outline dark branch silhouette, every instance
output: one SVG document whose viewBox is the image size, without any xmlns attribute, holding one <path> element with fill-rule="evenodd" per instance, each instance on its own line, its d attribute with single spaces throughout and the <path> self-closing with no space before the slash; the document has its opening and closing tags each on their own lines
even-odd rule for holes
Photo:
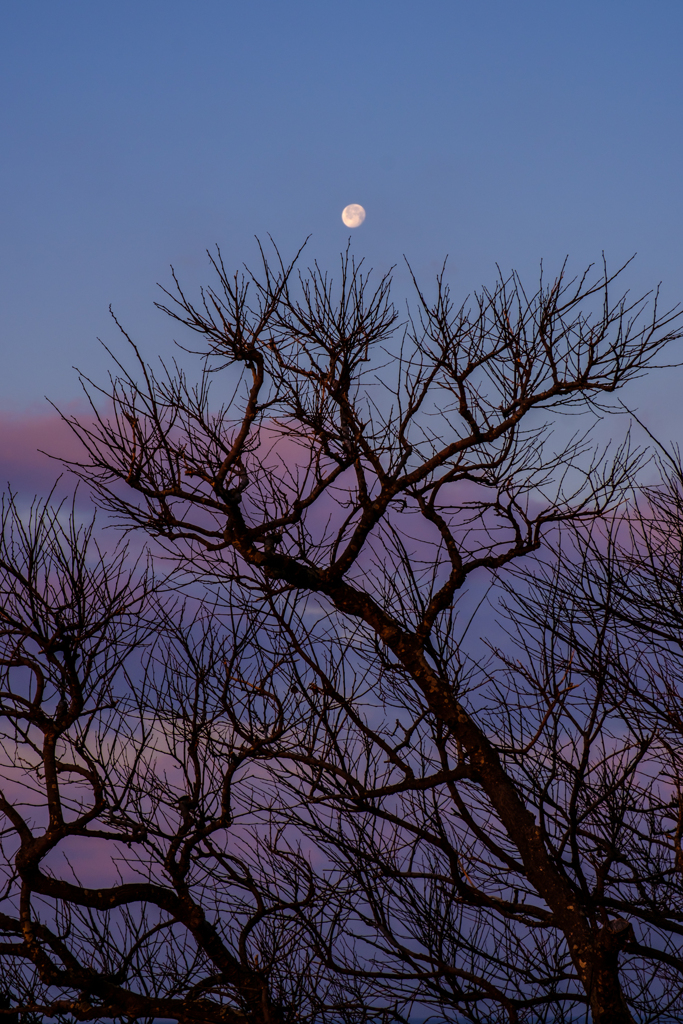
<svg viewBox="0 0 683 1024">
<path fill-rule="evenodd" d="M 680 1016 L 680 866 L 677 618 L 660 607 L 680 600 L 680 572 L 666 592 L 654 585 L 658 570 L 680 555 L 679 492 L 672 482 L 628 505 L 641 455 L 626 440 L 612 452 L 597 452 L 587 430 L 558 445 L 551 430 L 558 413 L 603 412 L 611 394 L 646 371 L 681 333 L 679 313 L 660 313 L 656 299 L 611 298 L 616 275 L 560 276 L 529 293 L 515 274 L 457 307 L 442 274 L 433 300 L 416 286 L 417 312 L 401 324 L 385 277 L 376 285 L 345 255 L 337 285 L 316 267 L 299 277 L 277 254 L 256 275 L 230 277 L 218 255 L 212 262 L 219 281 L 194 304 L 178 286 L 161 308 L 199 339 L 196 382 L 175 362 L 154 372 L 129 337 L 133 370 L 119 358 L 108 388 L 85 382 L 94 418 L 69 420 L 85 451 L 75 469 L 120 527 L 144 532 L 164 557 L 164 580 L 125 567 L 124 554 L 77 562 L 85 541 L 43 507 L 27 528 L 11 504 L 4 534 L 22 553 L 5 559 L 7 693 L 2 695 L 8 777 L 20 763 L 37 795 L 30 815 L 14 787 L 0 805 L 8 821 L 5 958 L 12 966 L 7 1012 L 218 1021 L 399 1020 L 436 1013 L 446 1020 L 568 1021 L 588 1012 L 598 1024 Z M 507 592 L 510 642 L 475 659 L 465 637 L 485 580 Z M 52 854 L 88 839 L 107 844 L 120 876 L 102 889 L 68 877 Z M 46 553 L 50 571 L 12 573 L 33 550 Z"/>
</svg>

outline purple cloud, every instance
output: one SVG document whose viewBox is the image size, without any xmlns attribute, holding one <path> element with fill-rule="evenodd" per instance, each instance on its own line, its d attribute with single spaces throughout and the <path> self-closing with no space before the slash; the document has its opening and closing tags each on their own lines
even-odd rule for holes
<svg viewBox="0 0 683 1024">
<path fill-rule="evenodd" d="M 61 464 L 60 458 L 76 458 L 83 451 L 78 440 L 56 411 L 51 410 L 46 412 L 0 413 L 0 484 L 3 490 L 9 485 L 24 500 L 31 498 L 35 495 L 46 496 L 51 490 L 61 473 L 62 478 L 56 492 L 61 496 L 72 491 L 76 481 Z M 83 490 L 82 501 L 88 500 Z"/>
</svg>

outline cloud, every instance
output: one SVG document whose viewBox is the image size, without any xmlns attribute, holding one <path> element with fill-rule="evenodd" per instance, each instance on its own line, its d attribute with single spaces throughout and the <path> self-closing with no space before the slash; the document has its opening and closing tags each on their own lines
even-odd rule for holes
<svg viewBox="0 0 683 1024">
<path fill-rule="evenodd" d="M 20 414 L 0 413 L 0 485 L 4 491 L 8 485 L 25 501 L 36 495 L 43 497 L 49 494 L 58 477 L 63 476 L 57 487 L 57 493 L 62 496 L 73 491 L 76 480 L 61 464 L 60 458 L 75 458 L 83 450 L 74 434 L 55 411 L 41 412 L 28 411 Z M 84 490 L 80 501 L 89 501 Z"/>
</svg>

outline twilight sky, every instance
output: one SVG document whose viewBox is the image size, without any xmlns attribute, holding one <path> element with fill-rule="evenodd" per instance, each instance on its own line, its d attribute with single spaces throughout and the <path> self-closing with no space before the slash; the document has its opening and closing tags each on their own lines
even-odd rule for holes
<svg viewBox="0 0 683 1024">
<path fill-rule="evenodd" d="M 0 6 L 0 204 L 0 414 L 24 420 L 44 411 L 43 395 L 67 404 L 79 395 L 73 363 L 101 379 L 106 364 L 94 338 L 114 339 L 108 303 L 150 356 L 163 349 L 173 330 L 153 307 L 157 281 L 168 283 L 170 262 L 190 286 L 207 277 L 204 250 L 218 241 L 230 266 L 255 257 L 253 236 L 271 234 L 287 255 L 311 232 L 310 255 L 330 267 L 350 234 L 339 218 L 346 203 L 362 203 L 368 218 L 352 235 L 353 251 L 381 271 L 407 255 L 422 280 L 430 278 L 447 253 L 457 294 L 493 279 L 496 262 L 534 276 L 541 257 L 553 269 L 567 252 L 575 268 L 606 253 L 611 266 L 638 251 L 628 284 L 641 291 L 662 280 L 668 301 L 683 299 L 683 4 L 676 0 L 177 0 L 5 0 Z M 683 418 L 677 408 L 683 369 L 654 377 L 626 395 L 664 437 L 677 437 Z M 398 268 L 397 297 L 407 283 L 404 269 Z"/>
</svg>

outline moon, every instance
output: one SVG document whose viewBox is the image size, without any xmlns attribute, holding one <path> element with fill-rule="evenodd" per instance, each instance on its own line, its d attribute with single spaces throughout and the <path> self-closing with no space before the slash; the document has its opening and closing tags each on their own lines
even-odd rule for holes
<svg viewBox="0 0 683 1024">
<path fill-rule="evenodd" d="M 350 228 L 355 228 L 361 225 L 365 219 L 366 215 L 365 209 L 360 204 L 349 204 L 343 210 L 341 216 L 343 223 Z"/>
</svg>

